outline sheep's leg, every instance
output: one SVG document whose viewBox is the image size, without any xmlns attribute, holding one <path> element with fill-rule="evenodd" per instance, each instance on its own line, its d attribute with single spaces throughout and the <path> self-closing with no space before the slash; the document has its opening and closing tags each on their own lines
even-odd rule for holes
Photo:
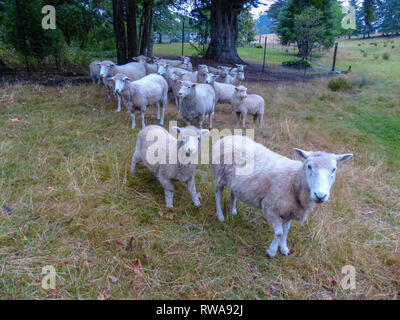
<svg viewBox="0 0 400 320">
<path fill-rule="evenodd" d="M 237 215 L 237 211 L 236 206 L 237 199 L 235 194 L 232 190 L 231 193 L 231 209 L 232 215 Z"/>
<path fill-rule="evenodd" d="M 290 251 L 287 246 L 287 238 L 288 232 L 290 228 L 291 224 L 291 220 L 288 220 L 283 223 L 283 234 L 281 240 L 279 244 L 279 248 L 280 252 L 284 255 L 289 255 L 290 253 Z"/>
<path fill-rule="evenodd" d="M 117 112 L 121 112 L 121 98 L 119 94 L 118 96 L 118 103 Z"/>
<path fill-rule="evenodd" d="M 161 103 L 157 102 L 157 118 L 155 119 L 160 120 L 160 104 Z"/>
<path fill-rule="evenodd" d="M 253 120 L 254 126 L 256 124 L 258 116 L 256 113 L 254 116 L 253 114 Z"/>
<path fill-rule="evenodd" d="M 146 124 L 145 126 L 145 111 L 141 110 L 141 119 L 142 129 L 145 128 Z"/>
<path fill-rule="evenodd" d="M 263 126 L 263 114 L 260 114 L 259 117 L 259 127 L 262 128 Z"/>
<path fill-rule="evenodd" d="M 242 126 L 245 127 L 247 115 L 247 113 L 242 113 Z"/>
<path fill-rule="evenodd" d="M 217 216 L 220 221 L 224 221 L 224 217 L 221 205 L 221 201 L 222 193 L 224 186 L 218 185 L 215 186 L 216 192 L 216 204 Z"/>
<path fill-rule="evenodd" d="M 92 80 L 93 84 L 96 84 L 96 80 L 95 77 L 92 77 Z"/>
<path fill-rule="evenodd" d="M 135 115 L 134 111 L 131 111 L 132 125 L 132 129 L 135 129 L 136 126 Z"/>
<path fill-rule="evenodd" d="M 159 177 L 159 181 L 162 186 L 164 189 L 166 206 L 169 208 L 173 208 L 173 201 L 174 191 L 174 187 L 171 181 L 171 180 L 161 177 Z"/>
<path fill-rule="evenodd" d="M 209 116 L 209 128 L 212 128 L 212 125 L 214 113 L 210 113 Z"/>
<path fill-rule="evenodd" d="M 132 176 L 136 174 L 137 171 L 136 166 L 138 162 L 142 161 L 139 149 L 140 149 L 139 142 L 139 140 L 136 145 L 134 153 L 132 157 L 131 165 L 130 170 Z"/>
<path fill-rule="evenodd" d="M 237 120 L 236 126 L 240 126 L 240 121 L 241 113 L 240 112 L 236 112 Z"/>
<path fill-rule="evenodd" d="M 187 183 L 188 189 L 191 195 L 193 202 L 196 207 L 200 206 L 200 202 L 197 195 L 195 183 L 195 179 L 193 175 Z"/>
<path fill-rule="evenodd" d="M 164 125 L 165 111 L 166 103 L 162 102 L 161 109 L 161 114 L 160 125 Z"/>
<path fill-rule="evenodd" d="M 199 123 L 199 127 L 201 131 L 203 127 L 203 124 L 204 118 L 202 117 L 200 117 Z"/>
<path fill-rule="evenodd" d="M 277 253 L 278 247 L 283 235 L 283 231 L 282 222 L 280 218 L 275 216 L 267 216 L 267 219 L 271 224 L 274 230 L 274 238 L 271 243 L 269 248 L 266 252 L 268 256 L 268 257 L 272 258 L 275 257 L 276 253 Z"/>
</svg>

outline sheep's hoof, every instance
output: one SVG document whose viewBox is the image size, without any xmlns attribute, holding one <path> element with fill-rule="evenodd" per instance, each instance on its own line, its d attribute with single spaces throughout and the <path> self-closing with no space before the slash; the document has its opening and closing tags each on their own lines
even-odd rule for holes
<svg viewBox="0 0 400 320">
<path fill-rule="evenodd" d="M 235 210 L 233 210 L 232 213 L 232 215 L 237 215 L 237 211 Z"/>
<path fill-rule="evenodd" d="M 287 256 L 291 254 L 290 250 L 286 247 L 287 248 L 279 248 L 280 251 L 282 255 Z"/>
<path fill-rule="evenodd" d="M 200 201 L 195 201 L 194 204 L 194 206 L 199 207 L 200 207 L 201 204 Z"/>
<path fill-rule="evenodd" d="M 222 215 L 217 214 L 218 220 L 222 222 L 224 221 L 224 216 Z"/>
<path fill-rule="evenodd" d="M 266 252 L 266 254 L 269 259 L 273 259 L 276 255 L 276 252 L 272 252 L 269 248 Z"/>
<path fill-rule="evenodd" d="M 171 208 L 173 208 L 173 205 L 172 204 L 170 205 L 167 204 L 166 207 L 170 209 Z"/>
</svg>

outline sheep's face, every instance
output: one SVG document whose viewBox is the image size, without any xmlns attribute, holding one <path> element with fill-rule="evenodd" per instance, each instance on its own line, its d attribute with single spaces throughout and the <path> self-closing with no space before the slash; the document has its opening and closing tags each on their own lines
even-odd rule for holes
<svg viewBox="0 0 400 320">
<path fill-rule="evenodd" d="M 190 58 L 185 56 L 181 56 L 181 60 L 183 61 L 183 64 L 187 66 L 189 64 L 190 60 Z"/>
<path fill-rule="evenodd" d="M 245 72 L 239 71 L 238 76 L 239 80 L 244 81 L 245 80 L 244 73 Z"/>
<path fill-rule="evenodd" d="M 128 89 L 129 85 L 129 83 L 131 80 L 126 76 L 118 74 L 118 75 L 115 76 L 111 78 L 109 78 L 109 80 L 113 80 L 115 84 L 115 88 L 114 90 L 115 94 L 119 94 Z"/>
<path fill-rule="evenodd" d="M 173 72 L 170 77 L 171 80 L 175 82 L 176 81 L 180 79 L 180 75 L 179 75 L 175 72 Z"/>
<path fill-rule="evenodd" d="M 227 77 L 231 68 L 229 67 L 219 66 L 218 69 L 219 69 L 219 73 L 222 78 Z"/>
<path fill-rule="evenodd" d="M 297 154 L 305 159 L 306 159 L 303 166 L 305 173 L 307 183 L 310 190 L 310 196 L 313 201 L 317 203 L 324 203 L 329 200 L 330 192 L 332 186 L 335 180 L 337 169 L 337 163 L 351 159 L 354 155 L 350 154 L 344 154 L 338 155 L 319 151 L 317 152 L 309 152 L 298 149 L 294 149 Z"/>
<path fill-rule="evenodd" d="M 235 94 L 239 99 L 243 99 L 247 98 L 247 88 L 243 86 L 237 86 L 239 87 L 235 87 Z"/>
<path fill-rule="evenodd" d="M 236 64 L 237 67 L 239 72 L 244 72 L 244 69 L 245 65 L 240 64 Z"/>
<path fill-rule="evenodd" d="M 195 90 L 196 84 L 189 81 L 184 81 L 178 80 L 178 84 L 182 86 L 181 87 L 178 94 L 180 96 L 178 97 L 184 98 L 191 95 Z"/>
<path fill-rule="evenodd" d="M 104 78 L 112 74 L 112 71 L 115 66 L 116 65 L 112 62 L 105 61 L 100 64 L 100 75 L 103 79 Z"/>
<path fill-rule="evenodd" d="M 186 155 L 184 156 L 189 157 L 197 155 L 201 138 L 201 136 L 209 133 L 209 130 L 205 129 L 200 130 L 192 126 L 189 126 L 184 128 L 172 127 L 177 130 L 178 134 L 178 141 L 180 141 L 179 155 Z"/>
<path fill-rule="evenodd" d="M 198 68 L 199 74 L 206 74 L 208 71 L 208 66 L 206 65 L 199 65 Z"/>
<path fill-rule="evenodd" d="M 219 75 L 215 75 L 211 73 L 206 73 L 205 83 L 207 84 L 211 84 L 212 85 L 214 83 L 215 79 L 216 79 L 220 76 Z"/>
<path fill-rule="evenodd" d="M 137 61 L 141 63 L 146 64 L 149 60 L 149 58 L 143 55 L 141 55 L 139 56 L 131 58 L 135 61 Z"/>
<path fill-rule="evenodd" d="M 157 74 L 162 76 L 166 75 L 168 68 L 168 64 L 166 63 L 157 63 L 157 68 L 158 66 L 157 73 Z"/>
</svg>

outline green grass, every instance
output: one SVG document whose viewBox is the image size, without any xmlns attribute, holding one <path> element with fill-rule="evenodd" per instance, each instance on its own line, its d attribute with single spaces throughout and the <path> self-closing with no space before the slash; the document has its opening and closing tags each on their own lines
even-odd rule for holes
<svg viewBox="0 0 400 320">
<path fill-rule="evenodd" d="M 329 78 L 297 83 L 245 83 L 250 92 L 262 95 L 266 102 L 265 127 L 255 131 L 255 140 L 282 154 L 293 157 L 291 149 L 295 147 L 311 150 L 324 150 L 337 153 L 352 152 L 356 155 L 350 162 L 340 165 L 330 201 L 318 207 L 305 225 L 294 222 L 289 234 L 288 245 L 293 252 L 292 256 L 267 259 L 265 252 L 273 236 L 271 228 L 258 210 L 238 202 L 238 217 L 229 215 L 229 194 L 225 191 L 223 204 L 226 221 L 222 223 L 216 219 L 211 167 L 200 164 L 196 177 L 197 188 L 202 197 L 200 209 L 193 206 L 185 185 L 176 183 L 175 209 L 166 209 L 162 189 L 152 174 L 141 164 L 135 178 L 129 175 L 130 161 L 139 129 L 130 130 L 130 117 L 126 112 L 116 113 L 116 101 L 107 102 L 103 87 L 89 85 L 55 88 L 33 85 L 0 88 L 0 233 L 0 298 L 23 299 L 96 299 L 100 296 L 116 299 L 360 299 L 398 299 L 400 260 L 398 249 L 400 226 L 400 120 L 400 84 L 396 78 L 375 78 L 353 64 L 353 73 L 345 77 L 353 86 L 352 90 L 333 92 L 328 88 Z M 348 263 L 356 267 L 356 290 L 347 291 L 340 288 L 341 268 Z M 217 105 L 215 128 L 233 128 L 234 118 L 228 105 Z M 47 291 L 41 288 L 41 269 L 47 265 L 53 265 L 57 273 L 56 289 Z M 176 107 L 168 104 L 165 123 L 179 118 Z M 343 45 L 351 54 L 358 54 L 359 48 L 355 40 Z M 156 124 L 154 108 L 148 108 L 146 123 Z M 385 64 L 376 64 L 375 75 L 384 74 Z M 4 204 L 13 210 L 11 216 L 1 209 Z M 388 64 L 397 58 L 392 54 Z"/>
</svg>

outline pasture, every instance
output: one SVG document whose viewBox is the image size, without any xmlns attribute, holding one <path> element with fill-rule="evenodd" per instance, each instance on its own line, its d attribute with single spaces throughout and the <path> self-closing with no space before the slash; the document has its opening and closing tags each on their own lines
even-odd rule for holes
<svg viewBox="0 0 400 320">
<path fill-rule="evenodd" d="M 173 210 L 165 208 L 162 188 L 148 169 L 141 165 L 135 178 L 129 175 L 129 165 L 140 125 L 131 130 L 128 112 L 116 113 L 116 101 L 106 101 L 104 87 L 90 85 L 53 87 L 34 85 L 13 85 L 0 88 L 0 224 L 0 298 L 7 299 L 368 299 L 399 299 L 400 277 L 399 237 L 400 233 L 400 79 L 400 39 L 366 39 L 340 41 L 338 69 L 345 70 L 351 64 L 354 72 L 344 77 L 351 88 L 334 92 L 327 87 L 332 78 L 326 77 L 305 82 L 245 83 L 249 93 L 262 94 L 266 103 L 263 129 L 255 129 L 255 140 L 284 155 L 294 158 L 292 147 L 341 153 L 352 152 L 355 158 L 339 167 L 330 202 L 317 207 L 305 225 L 293 222 L 287 244 L 293 253 L 288 258 L 278 254 L 275 259 L 268 259 L 265 252 L 273 236 L 272 229 L 260 211 L 238 202 L 238 215 L 234 217 L 229 213 L 229 194 L 225 190 L 223 206 L 226 220 L 222 224 L 216 217 L 211 165 L 199 165 L 196 177 L 197 190 L 201 195 L 201 206 L 195 209 L 185 185 L 177 183 Z M 217 129 L 233 128 L 235 118 L 228 105 L 217 105 L 214 124 Z M 41 286 L 41 269 L 52 264 L 57 271 L 56 290 L 44 290 Z M 342 268 L 350 264 L 356 269 L 356 289 L 344 290 L 341 286 Z M 179 126 L 183 124 L 170 98 L 164 122 L 178 119 Z M 145 124 L 157 124 L 154 108 L 149 108 Z M 314 62 L 330 66 L 331 55 L 325 55 Z M 243 56 L 244 60 L 259 61 L 257 56 L 248 50 L 254 58 Z M 160 53 L 156 45 L 155 54 L 178 55 L 172 52 Z M 390 55 L 387 61 L 381 57 L 386 51 Z M 276 61 L 291 59 L 283 54 Z M 368 53 L 364 58 L 361 48 Z"/>
</svg>

